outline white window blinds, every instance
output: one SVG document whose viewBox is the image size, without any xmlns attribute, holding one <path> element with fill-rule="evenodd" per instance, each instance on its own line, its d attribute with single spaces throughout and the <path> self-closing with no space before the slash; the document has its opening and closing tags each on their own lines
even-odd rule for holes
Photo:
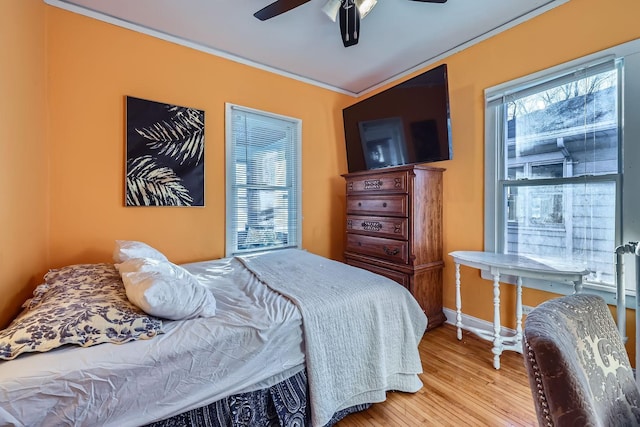
<svg viewBox="0 0 640 427">
<path fill-rule="evenodd" d="M 227 184 L 226 208 L 227 234 L 226 238 L 227 256 L 239 253 L 300 246 L 301 208 L 300 202 L 301 182 L 300 148 L 301 120 L 227 104 L 226 116 L 227 126 L 227 168 L 226 172 Z"/>
</svg>

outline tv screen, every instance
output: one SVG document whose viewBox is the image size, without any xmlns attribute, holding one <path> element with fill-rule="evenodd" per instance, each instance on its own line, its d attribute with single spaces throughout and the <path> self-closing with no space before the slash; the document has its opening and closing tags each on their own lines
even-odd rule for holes
<svg viewBox="0 0 640 427">
<path fill-rule="evenodd" d="M 344 109 L 343 115 L 348 167 L 349 172 L 353 172 L 402 165 L 448 160 L 452 158 L 447 71 L 447 65 L 443 64 L 373 96 Z"/>
</svg>

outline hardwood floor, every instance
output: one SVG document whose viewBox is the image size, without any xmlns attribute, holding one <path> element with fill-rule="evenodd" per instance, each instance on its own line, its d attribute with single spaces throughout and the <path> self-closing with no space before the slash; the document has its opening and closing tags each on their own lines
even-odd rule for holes
<svg viewBox="0 0 640 427">
<path fill-rule="evenodd" d="M 491 343 L 480 339 L 469 332 L 464 332 L 462 341 L 457 340 L 455 326 L 446 324 L 425 334 L 419 347 L 424 373 L 420 376 L 425 386 L 415 394 L 395 392 L 387 393 L 387 401 L 373 405 L 369 410 L 347 416 L 336 427 L 368 427 L 461 426 L 537 426 L 537 421 L 527 377 L 521 354 L 506 350 L 501 357 L 501 370 L 495 370 L 492 365 Z"/>
</svg>

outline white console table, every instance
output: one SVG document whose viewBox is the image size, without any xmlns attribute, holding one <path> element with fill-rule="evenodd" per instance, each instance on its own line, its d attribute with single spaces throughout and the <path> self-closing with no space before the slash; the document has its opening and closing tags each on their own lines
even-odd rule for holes
<svg viewBox="0 0 640 427">
<path fill-rule="evenodd" d="M 533 278 L 572 284 L 576 293 L 581 292 L 583 277 L 589 272 L 582 267 L 565 263 L 552 259 L 477 251 L 455 251 L 448 254 L 453 257 L 455 263 L 456 293 L 456 316 L 457 338 L 461 341 L 463 328 L 472 332 L 482 338 L 493 342 L 492 354 L 494 354 L 493 365 L 495 369 L 500 369 L 500 356 L 503 350 L 522 352 L 522 277 Z M 489 272 L 493 277 L 493 296 L 494 312 L 493 331 L 462 325 L 460 265 L 464 265 Z M 516 332 L 514 336 L 505 336 L 501 334 L 500 307 L 500 294 L 499 281 L 501 275 L 511 275 L 516 277 Z"/>
</svg>

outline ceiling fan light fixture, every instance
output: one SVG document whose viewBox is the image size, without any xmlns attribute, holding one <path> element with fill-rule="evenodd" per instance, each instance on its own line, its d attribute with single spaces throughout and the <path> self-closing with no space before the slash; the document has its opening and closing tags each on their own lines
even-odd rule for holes
<svg viewBox="0 0 640 427">
<path fill-rule="evenodd" d="M 328 0 L 321 9 L 331 20 L 335 22 L 340 8 L 344 0 Z M 377 0 L 356 0 L 355 2 L 360 14 L 361 19 L 365 17 L 373 8 L 377 4 Z"/>
<path fill-rule="evenodd" d="M 337 18 L 338 12 L 341 6 L 342 2 L 341 0 L 328 0 L 322 8 L 322 10 L 331 20 L 335 22 Z"/>
<path fill-rule="evenodd" d="M 377 3 L 377 0 L 356 0 L 356 4 L 360 13 L 360 18 L 363 19 L 373 8 Z"/>
</svg>

